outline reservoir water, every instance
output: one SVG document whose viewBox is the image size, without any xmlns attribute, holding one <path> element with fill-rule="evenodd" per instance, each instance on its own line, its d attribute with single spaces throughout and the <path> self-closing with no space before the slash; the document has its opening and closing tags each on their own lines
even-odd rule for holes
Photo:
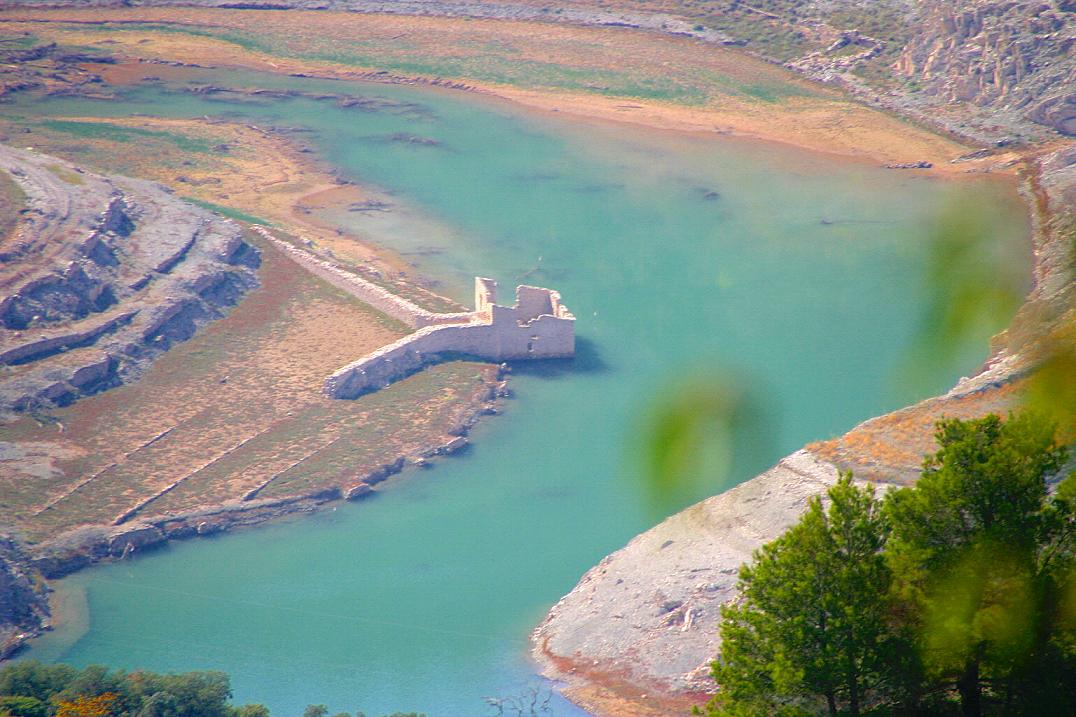
<svg viewBox="0 0 1076 717">
<path fill-rule="evenodd" d="M 199 77 L 198 83 L 355 94 L 374 101 L 350 107 L 312 98 L 187 93 L 181 85 L 134 86 L 116 102 L 57 97 L 18 105 L 16 110 L 62 116 L 222 116 L 258 124 L 306 128 L 302 137 L 345 175 L 391 195 L 394 210 L 383 214 L 348 213 L 335 219 L 408 256 L 461 301 L 474 274 L 496 277 L 506 292 L 520 282 L 556 287 L 577 316 L 581 355 L 571 364 L 516 368 L 503 414 L 480 424 L 468 452 L 426 471 L 407 473 L 374 500 L 218 538 L 182 542 L 141 559 L 97 567 L 62 581 L 73 620 L 34 646 L 30 658 L 165 670 L 218 669 L 230 672 L 238 701 L 264 701 L 278 717 L 297 717 L 307 703 L 327 703 L 331 712 L 415 710 L 437 717 L 492 714 L 483 697 L 512 695 L 542 685 L 528 659 L 528 632 L 591 565 L 666 514 L 748 478 L 808 441 L 835 436 L 862 420 L 946 388 L 985 359 L 987 336 L 1010 318 L 1002 316 L 945 361 L 930 361 L 926 383 L 902 383 L 899 368 L 921 320 L 929 218 L 955 189 L 931 178 L 726 138 L 677 135 L 538 116 L 492 100 L 427 90 L 218 72 Z M 684 491 L 655 504 L 636 461 L 642 426 L 655 397 L 693 377 L 731 373 L 758 397 L 767 417 L 725 472 L 702 475 Z M 997 242 L 1020 246 L 1026 241 L 1027 224 L 1013 192 L 1000 184 L 976 183 L 971 190 L 977 204 L 993 212 Z M 558 697 L 552 704 L 556 715 L 581 714 Z"/>
</svg>

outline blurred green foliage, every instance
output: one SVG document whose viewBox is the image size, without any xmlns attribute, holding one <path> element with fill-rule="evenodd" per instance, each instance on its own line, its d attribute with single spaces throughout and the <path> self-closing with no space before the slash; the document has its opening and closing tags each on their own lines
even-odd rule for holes
<svg viewBox="0 0 1076 717">
<path fill-rule="evenodd" d="M 662 515 L 704 495 L 713 493 L 715 487 L 726 483 L 735 472 L 736 465 L 754 455 L 771 455 L 773 433 L 769 411 L 761 398 L 764 394 L 749 376 L 734 370 L 721 370 L 711 374 L 685 377 L 661 392 L 657 401 L 643 413 L 644 420 L 637 430 L 637 464 L 643 466 L 643 475 L 654 509 Z"/>
<path fill-rule="evenodd" d="M 1011 327 L 998 337 L 1001 342 L 992 348 L 1022 353 L 1028 373 L 1027 391 L 1022 397 L 1025 406 L 1057 423 L 1063 443 L 1076 440 L 1076 325 L 1073 321 L 1071 295 L 1054 300 L 1052 306 L 1043 301 L 1032 302 L 1021 308 L 1030 287 L 1021 246 L 997 242 L 994 225 L 1000 216 L 966 195 L 959 195 L 940 206 L 930 223 L 927 266 L 923 290 L 927 305 L 915 337 L 910 345 L 897 378 L 925 391 L 929 388 L 925 379 L 939 363 L 954 362 L 958 348 L 995 333 L 1011 321 Z M 1071 287 L 1076 263 L 1076 224 L 1051 229 L 1060 233 L 1058 244 L 1067 247 L 1069 255 L 1061 270 L 1068 274 L 1056 283 Z"/>
<path fill-rule="evenodd" d="M 926 681 L 954 685 L 965 713 L 982 714 L 986 704 L 1019 702 L 1023 714 L 1061 713 L 1076 709 L 1076 686 L 1049 677 L 1059 669 L 1065 675 L 1076 672 L 1076 655 L 1052 636 L 1075 637 L 1063 631 L 1058 606 L 1076 567 L 1076 477 L 1070 475 L 1051 496 L 1047 480 L 1058 476 L 1067 460 L 1067 450 L 1056 442 L 1056 424 L 1031 411 L 1002 420 L 994 414 L 971 422 L 954 419 L 939 421 L 936 436 L 940 449 L 926 460 L 919 484 L 890 493 L 886 505 L 893 532 L 886 549 L 896 577 L 896 595 L 908 613 L 904 627 L 912 632 Z"/>
<path fill-rule="evenodd" d="M 923 377 L 931 374 L 931 369 L 959 358 L 955 352 L 961 347 L 999 331 L 1014 316 L 1028 288 L 1025 259 L 1018 254 L 1020 248 L 998 241 L 994 225 L 999 216 L 968 196 L 959 194 L 941 204 L 929 222 L 926 266 L 922 290 L 925 302 L 925 308 L 915 337 L 909 347 L 899 379 L 928 388 Z"/>
<path fill-rule="evenodd" d="M 1027 398 L 1029 406 L 1034 410 L 1050 417 L 1059 424 L 1063 439 L 1070 442 L 1076 439 L 1076 327 L 1069 326 L 1059 339 L 1046 339 L 1044 356 L 1030 379 Z"/>
</svg>

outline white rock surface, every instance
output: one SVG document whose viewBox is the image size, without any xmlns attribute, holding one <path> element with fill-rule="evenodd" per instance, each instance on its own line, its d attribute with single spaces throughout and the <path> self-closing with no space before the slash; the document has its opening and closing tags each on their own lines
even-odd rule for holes
<svg viewBox="0 0 1076 717">
<path fill-rule="evenodd" d="M 557 604 L 533 634 L 536 655 L 550 677 L 564 678 L 550 658 L 565 659 L 582 669 L 597 665 L 602 672 L 613 672 L 636 684 L 674 691 L 713 691 L 708 667 L 719 648 L 718 626 L 721 606 L 735 595 L 739 565 L 749 560 L 754 550 L 778 536 L 802 514 L 810 497 L 824 492 L 837 478 L 837 468 L 801 449 L 756 478 L 686 509 L 639 536 L 586 573 L 575 588 Z"/>
</svg>

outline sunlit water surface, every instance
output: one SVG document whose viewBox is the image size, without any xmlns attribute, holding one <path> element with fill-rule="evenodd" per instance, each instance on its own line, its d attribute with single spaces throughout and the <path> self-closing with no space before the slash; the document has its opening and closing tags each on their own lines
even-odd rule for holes
<svg viewBox="0 0 1076 717">
<path fill-rule="evenodd" d="M 230 672 L 238 701 L 264 701 L 278 716 L 298 715 L 308 702 L 373 715 L 405 708 L 443 717 L 491 714 L 483 699 L 542 687 L 527 656 L 529 631 L 594 562 L 678 507 L 736 484 L 809 441 L 834 436 L 864 419 L 947 387 L 985 358 L 986 334 L 963 346 L 950 365 L 929 365 L 928 385 L 902 383 L 898 369 L 920 319 L 927 219 L 951 189 L 934 179 L 718 137 L 691 137 L 533 116 L 505 104 L 426 90 L 216 73 L 201 82 L 351 93 L 392 100 L 389 110 L 364 111 L 306 98 L 259 100 L 200 96 L 165 86 L 132 88 L 120 103 L 58 98 L 18 107 L 19 111 L 67 115 L 226 116 L 260 124 L 309 128 L 303 136 L 346 175 L 390 193 L 395 208 L 387 213 L 343 213 L 334 219 L 403 253 L 457 298 L 465 299 L 474 273 L 498 278 L 507 291 L 518 281 L 555 287 L 578 317 L 581 356 L 571 365 L 517 368 L 503 416 L 487 420 L 472 434 L 473 449 L 428 471 L 407 473 L 374 500 L 224 537 L 179 543 L 145 558 L 98 567 L 62 581 L 69 622 L 30 651 L 31 658 L 165 670 L 218 669 Z M 728 473 L 708 475 L 683 494 L 655 504 L 635 465 L 640 426 L 656 394 L 689 376 L 731 373 L 767 407 L 764 434 L 742 445 Z M 984 183 L 975 189 L 982 204 L 998 210 L 997 239 L 1020 245 L 1027 229 L 1011 190 Z M 551 704 L 559 716 L 579 713 L 559 697 Z M 398 132 L 434 140 L 438 144 L 399 141 Z"/>
</svg>

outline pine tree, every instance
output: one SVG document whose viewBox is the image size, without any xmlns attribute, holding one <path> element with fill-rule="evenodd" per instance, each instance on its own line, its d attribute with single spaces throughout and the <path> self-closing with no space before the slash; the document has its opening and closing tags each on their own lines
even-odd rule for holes
<svg viewBox="0 0 1076 717">
<path fill-rule="evenodd" d="M 964 716 L 976 717 L 984 712 L 984 689 L 992 703 L 1010 704 L 1026 685 L 1029 665 L 1037 664 L 1036 674 L 1065 662 L 1050 634 L 1059 622 L 1064 589 L 1072 568 L 1073 515 L 1070 484 L 1050 498 L 1047 482 L 1063 466 L 1067 452 L 1054 441 L 1054 427 L 1034 414 L 1028 413 L 1003 421 L 996 415 L 969 421 L 954 419 L 939 422 L 935 436 L 940 449 L 925 460 L 923 475 L 914 487 L 901 489 L 886 496 L 886 512 L 892 531 L 886 558 L 895 577 L 894 596 L 903 607 L 905 627 L 916 635 L 922 667 L 935 689 L 950 684 L 957 690 Z M 1053 694 L 1063 700 L 1068 689 Z"/>
<path fill-rule="evenodd" d="M 885 596 L 889 591 L 890 573 L 881 554 L 887 531 L 872 487 L 857 488 L 848 472 L 828 492 L 828 509 L 818 497 L 812 500 L 800 521 L 779 538 L 756 551 L 752 565 L 745 565 L 740 572 L 741 601 L 722 610 L 722 657 L 712 666 L 721 691 L 707 708 L 709 715 L 813 714 L 822 706 L 832 716 L 843 710 L 852 715 L 861 714 L 866 698 L 884 687 L 887 633 Z"/>
</svg>

